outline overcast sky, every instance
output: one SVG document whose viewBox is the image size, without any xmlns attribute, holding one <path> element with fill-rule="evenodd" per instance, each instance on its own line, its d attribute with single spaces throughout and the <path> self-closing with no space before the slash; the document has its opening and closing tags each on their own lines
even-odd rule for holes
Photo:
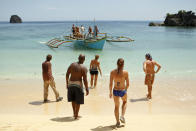
<svg viewBox="0 0 196 131">
<path fill-rule="evenodd" d="M 9 21 L 10 16 L 14 14 L 18 15 L 25 21 L 56 21 L 61 20 L 59 21 L 70 20 L 93 20 L 94 18 L 97 20 L 164 20 L 166 13 L 175 13 L 179 10 L 183 9 L 184 10 L 191 10 L 196 12 L 196 0 L 0 0 L 0 21 Z"/>
</svg>

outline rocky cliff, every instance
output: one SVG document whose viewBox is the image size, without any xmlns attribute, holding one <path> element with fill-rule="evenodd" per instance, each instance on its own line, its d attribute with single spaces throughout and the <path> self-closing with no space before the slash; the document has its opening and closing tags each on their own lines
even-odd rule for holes
<svg viewBox="0 0 196 131">
<path fill-rule="evenodd" d="M 12 15 L 10 19 L 10 23 L 22 23 L 22 19 L 17 15 Z"/>
<path fill-rule="evenodd" d="M 161 23 L 155 23 L 153 22 L 149 23 L 149 26 L 179 26 L 192 27 L 196 27 L 196 16 L 194 12 L 190 11 L 181 10 L 176 14 L 170 14 L 168 13 L 165 19 L 163 24 Z"/>
</svg>

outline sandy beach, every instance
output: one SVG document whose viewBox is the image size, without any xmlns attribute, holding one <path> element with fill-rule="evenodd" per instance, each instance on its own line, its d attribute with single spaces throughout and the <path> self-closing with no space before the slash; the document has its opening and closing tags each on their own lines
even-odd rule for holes
<svg viewBox="0 0 196 131">
<path fill-rule="evenodd" d="M 144 131 L 142 130 L 153 131 L 195 131 L 196 127 L 195 123 L 196 119 L 196 95 L 195 97 L 196 90 L 192 87 L 196 87 L 196 81 L 188 79 L 184 81 L 180 80 L 170 80 L 166 82 L 164 78 L 161 79 L 160 77 L 156 79 L 153 91 L 153 99 L 148 101 L 145 97 L 146 92 L 146 88 L 143 83 L 143 78 L 139 78 L 131 79 L 131 86 L 128 91 L 128 104 L 126 114 L 126 125 L 124 125 L 120 128 L 115 128 L 115 118 L 113 112 L 114 105 L 113 103 L 113 99 L 109 99 L 108 92 L 108 77 L 104 77 L 99 79 L 98 85 L 96 89 L 90 89 L 90 95 L 85 97 L 85 104 L 81 106 L 80 114 L 81 118 L 78 120 L 73 120 L 71 104 L 67 102 L 67 91 L 65 87 L 65 80 L 60 78 L 56 80 L 58 90 L 64 98 L 62 102 L 55 102 L 55 98 L 51 88 L 49 91 L 49 103 L 43 103 L 43 95 L 42 79 L 0 79 L 0 91 L 1 89 L 0 102 L 1 107 L 0 110 L 0 130 L 34 131 L 55 130 L 89 130 L 96 131 L 119 130 L 125 130 Z"/>
</svg>

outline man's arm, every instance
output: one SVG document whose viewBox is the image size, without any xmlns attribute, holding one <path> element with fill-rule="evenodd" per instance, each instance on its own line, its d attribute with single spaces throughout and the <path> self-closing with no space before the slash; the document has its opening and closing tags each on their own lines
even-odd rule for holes
<svg viewBox="0 0 196 131">
<path fill-rule="evenodd" d="M 93 68 L 92 67 L 92 60 L 90 63 L 90 68 L 89 69 Z"/>
<path fill-rule="evenodd" d="M 112 93 L 113 81 L 113 72 L 111 72 L 110 75 L 110 79 L 109 90 L 110 92 L 109 97 L 112 98 Z"/>
<path fill-rule="evenodd" d="M 53 80 L 54 79 L 52 75 L 52 64 L 50 63 L 48 63 L 48 72 L 49 80 Z"/>
<path fill-rule="evenodd" d="M 156 61 L 155 64 L 158 68 L 156 72 L 154 73 L 158 73 L 161 68 L 161 64 L 160 66 Z"/>
<path fill-rule="evenodd" d="M 129 75 L 127 71 L 125 79 L 126 83 L 126 87 L 125 89 L 126 91 L 129 87 Z"/>
<path fill-rule="evenodd" d="M 146 62 L 144 62 L 143 65 L 143 70 L 146 74 Z"/>
<path fill-rule="evenodd" d="M 68 88 L 69 74 L 70 76 L 71 70 L 71 65 L 70 65 L 67 70 L 66 75 L 66 87 Z"/>
<path fill-rule="evenodd" d="M 102 76 L 102 72 L 100 66 L 100 62 L 98 65 L 98 69 L 100 73 L 101 77 Z"/>
<path fill-rule="evenodd" d="M 81 69 L 83 70 L 83 82 L 85 86 L 86 92 L 86 97 L 89 93 L 88 87 L 87 74 L 87 69 L 85 68 Z"/>
</svg>

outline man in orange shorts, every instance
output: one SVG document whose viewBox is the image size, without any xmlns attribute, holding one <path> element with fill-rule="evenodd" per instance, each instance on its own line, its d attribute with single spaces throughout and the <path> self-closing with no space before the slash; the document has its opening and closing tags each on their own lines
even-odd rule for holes
<svg viewBox="0 0 196 131">
<path fill-rule="evenodd" d="M 150 99 L 152 98 L 151 94 L 152 90 L 152 86 L 154 81 L 155 73 L 158 73 L 161 67 L 156 61 L 152 60 L 152 58 L 150 54 L 149 53 L 145 55 L 146 60 L 143 64 L 143 69 L 146 75 L 145 78 L 145 85 L 149 86 L 148 87 L 148 91 L 147 98 Z M 157 70 L 155 72 L 155 66 L 157 66 Z"/>
</svg>

